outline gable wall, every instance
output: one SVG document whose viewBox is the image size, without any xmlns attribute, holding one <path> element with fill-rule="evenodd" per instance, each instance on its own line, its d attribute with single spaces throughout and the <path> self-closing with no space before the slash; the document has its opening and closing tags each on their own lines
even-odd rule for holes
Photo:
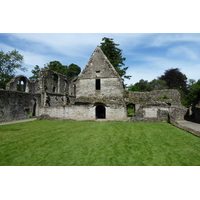
<svg viewBox="0 0 200 200">
<path fill-rule="evenodd" d="M 124 90 L 121 84 L 118 79 L 119 78 L 102 78 L 101 81 L 101 88 L 100 90 L 96 90 L 96 79 L 81 79 L 77 81 L 76 92 L 76 96 L 79 97 L 85 96 L 86 97 L 97 97 L 101 98 L 106 97 L 104 98 L 111 97 L 123 97 L 123 92 Z"/>
</svg>

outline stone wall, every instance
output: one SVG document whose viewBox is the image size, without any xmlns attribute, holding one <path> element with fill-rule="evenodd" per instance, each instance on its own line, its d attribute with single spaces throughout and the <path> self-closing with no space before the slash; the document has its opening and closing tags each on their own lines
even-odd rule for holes
<svg viewBox="0 0 200 200">
<path fill-rule="evenodd" d="M 79 97 L 83 96 L 88 97 L 100 97 L 98 98 L 105 97 L 123 97 L 123 91 L 124 91 L 123 87 L 119 81 L 118 78 L 101 78 L 100 80 L 101 88 L 100 90 L 96 90 L 96 88 L 95 83 L 96 79 L 82 79 L 77 81 L 76 90 L 76 96 Z"/>
<path fill-rule="evenodd" d="M 123 82 L 121 78 L 107 58 L 104 54 L 100 47 L 97 47 L 93 53 L 84 70 L 83 70 L 81 74 L 78 78 L 76 82 L 76 97 L 96 97 L 100 98 L 105 97 L 105 98 L 116 97 L 123 97 L 124 88 L 123 86 Z"/>
<path fill-rule="evenodd" d="M 183 106 L 182 105 L 180 99 L 181 98 L 180 93 L 176 90 L 154 90 L 156 91 L 148 92 L 125 92 L 125 102 L 131 104 L 129 103 L 135 104 L 136 109 L 135 111 L 135 115 L 129 120 L 132 121 L 155 122 L 166 122 L 175 121 L 180 119 L 184 119 L 185 116 L 188 109 Z"/>
<path fill-rule="evenodd" d="M 63 119 L 80 120 L 96 120 L 96 105 L 94 104 L 90 104 L 84 103 L 86 104 L 81 103 L 81 104 L 68 105 L 64 106 L 50 107 L 45 107 L 40 109 L 40 115 L 48 115 L 53 118 Z M 106 115 L 105 120 L 125 120 L 127 119 L 126 114 L 126 110 L 124 106 L 119 104 L 106 104 L 105 107 L 106 111 Z"/>
<path fill-rule="evenodd" d="M 157 104 L 164 103 L 170 105 L 174 105 L 181 104 L 181 97 L 179 92 L 178 91 L 178 90 L 171 89 L 167 90 L 156 90 L 149 92 L 137 92 L 125 91 L 124 94 L 125 101 L 130 103 L 141 104 L 141 105 L 146 104 Z"/>
<path fill-rule="evenodd" d="M 67 77 L 59 73 L 48 70 L 45 70 L 40 72 L 40 81 L 39 79 L 41 86 L 41 90 L 40 92 L 57 93 L 61 94 L 66 93 L 68 93 L 69 87 L 69 81 Z"/>
<path fill-rule="evenodd" d="M 33 111 L 36 116 L 39 114 L 40 97 L 40 94 L 33 94 L 15 91 L 10 91 L 0 90 L 0 121 L 10 121 L 14 120 L 25 119 L 33 115 Z"/>
<path fill-rule="evenodd" d="M 97 119 L 114 120 L 128 120 L 127 113 L 127 107 L 131 105 L 135 110 L 135 114 L 129 121 L 174 121 L 178 119 L 183 119 L 186 112 L 186 110 L 181 104 L 180 93 L 176 90 L 159 90 L 148 92 L 130 92 L 124 90 L 123 81 L 112 65 L 106 57 L 101 49 L 97 47 L 91 57 L 85 68 L 79 77 L 77 77 L 70 81 L 67 77 L 55 72 L 49 70 L 45 70 L 40 72 L 38 80 L 30 80 L 23 76 L 17 76 L 9 82 L 6 88 L 8 91 L 0 91 L 0 121 L 7 121 L 19 119 L 23 119 L 29 117 L 31 113 L 37 116 L 40 115 L 48 115 L 53 118 L 80 120 L 93 120 Z"/>
</svg>

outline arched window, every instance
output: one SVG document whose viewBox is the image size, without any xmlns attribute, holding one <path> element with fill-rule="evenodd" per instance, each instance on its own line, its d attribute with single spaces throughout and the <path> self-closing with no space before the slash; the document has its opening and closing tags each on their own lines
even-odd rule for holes
<svg viewBox="0 0 200 200">
<path fill-rule="evenodd" d="M 105 106 L 101 105 L 97 105 L 96 108 L 96 119 L 105 119 L 106 117 L 106 110 Z"/>
<path fill-rule="evenodd" d="M 17 85 L 17 91 L 25 92 L 26 90 L 26 79 L 23 77 L 21 77 L 18 82 Z"/>
</svg>

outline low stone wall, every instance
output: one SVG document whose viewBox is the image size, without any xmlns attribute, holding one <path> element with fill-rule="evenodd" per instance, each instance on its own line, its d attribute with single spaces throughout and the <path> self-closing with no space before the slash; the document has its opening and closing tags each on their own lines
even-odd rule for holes
<svg viewBox="0 0 200 200">
<path fill-rule="evenodd" d="M 137 92 L 125 91 L 124 96 L 126 102 L 132 103 L 146 104 L 156 104 L 165 103 L 169 105 L 173 105 L 180 104 L 180 100 L 181 98 L 180 94 L 178 90 L 170 89 L 166 89 L 168 90 L 156 90 L 149 92 Z"/>
<path fill-rule="evenodd" d="M 95 112 L 96 106 L 93 104 L 85 104 L 81 103 L 79 104 L 70 105 L 62 106 L 50 107 L 46 107 L 40 108 L 40 115 L 48 115 L 52 118 L 64 119 L 75 120 L 96 120 L 96 110 Z M 105 106 L 106 112 L 106 116 L 105 120 L 114 120 L 118 121 L 123 120 L 127 120 L 127 116 L 126 109 L 124 106 L 125 105 L 110 104 L 106 104 Z"/>
<path fill-rule="evenodd" d="M 136 112 L 135 115 L 128 121 L 137 122 L 175 122 L 176 120 L 180 120 L 184 119 L 184 117 L 188 109 L 182 106 L 170 106 L 163 103 L 164 104 L 156 104 L 158 105 L 152 104 L 148 104 L 141 106 L 140 107 Z"/>
<path fill-rule="evenodd" d="M 33 94 L 21 92 L 14 91 L 10 91 L 0 90 L 0 121 L 9 121 L 23 119 L 29 118 L 33 113 L 33 108 L 35 111 L 35 115 L 38 115 L 39 110 L 40 98 L 40 94 Z"/>
</svg>

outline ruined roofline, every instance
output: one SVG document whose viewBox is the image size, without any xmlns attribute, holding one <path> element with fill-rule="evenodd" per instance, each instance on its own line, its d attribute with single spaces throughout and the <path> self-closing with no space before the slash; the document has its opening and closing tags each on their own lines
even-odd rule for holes
<svg viewBox="0 0 200 200">
<path fill-rule="evenodd" d="M 52 70 L 46 69 L 42 70 L 40 70 L 39 74 L 39 78 L 41 78 L 42 74 L 41 76 L 41 72 L 48 72 L 53 73 L 59 76 L 61 76 L 66 79 L 67 79 L 68 82 L 71 82 L 69 78 L 66 76 L 58 72 Z"/>
<path fill-rule="evenodd" d="M 10 90 L 10 85 L 16 81 L 16 79 L 24 78 L 27 82 L 32 83 L 30 79 L 23 75 L 16 75 L 18 76 L 14 76 L 6 85 L 5 90 Z"/>
<path fill-rule="evenodd" d="M 151 94 L 157 92 L 173 92 L 174 91 L 180 94 L 179 90 L 177 89 L 161 89 L 163 90 L 158 90 L 146 91 L 142 92 L 138 91 L 132 91 L 124 90 L 127 91 L 128 93 L 141 94 L 139 93 Z"/>
<path fill-rule="evenodd" d="M 79 78 L 83 78 L 82 77 L 89 66 L 90 63 L 92 63 L 93 57 L 96 52 L 100 51 L 100 52 L 103 56 L 104 59 L 108 64 L 112 70 L 114 74 L 116 77 L 117 78 L 119 78 L 122 82 L 123 84 L 123 79 L 120 77 L 118 73 L 114 67 L 110 62 L 108 58 L 106 56 L 103 51 L 100 47 L 101 46 L 97 46 L 95 50 L 93 52 L 90 58 L 85 67 L 82 71 L 80 75 L 79 74 Z"/>
<path fill-rule="evenodd" d="M 107 57 L 104 53 L 102 49 L 101 50 L 100 46 L 96 46 L 98 47 L 94 50 L 98 49 L 96 50 L 100 50 L 105 58 L 106 62 L 107 60 L 112 69 L 116 74 L 118 77 L 118 78 L 122 79 L 119 75 L 117 71 L 116 70 Z"/>
</svg>

